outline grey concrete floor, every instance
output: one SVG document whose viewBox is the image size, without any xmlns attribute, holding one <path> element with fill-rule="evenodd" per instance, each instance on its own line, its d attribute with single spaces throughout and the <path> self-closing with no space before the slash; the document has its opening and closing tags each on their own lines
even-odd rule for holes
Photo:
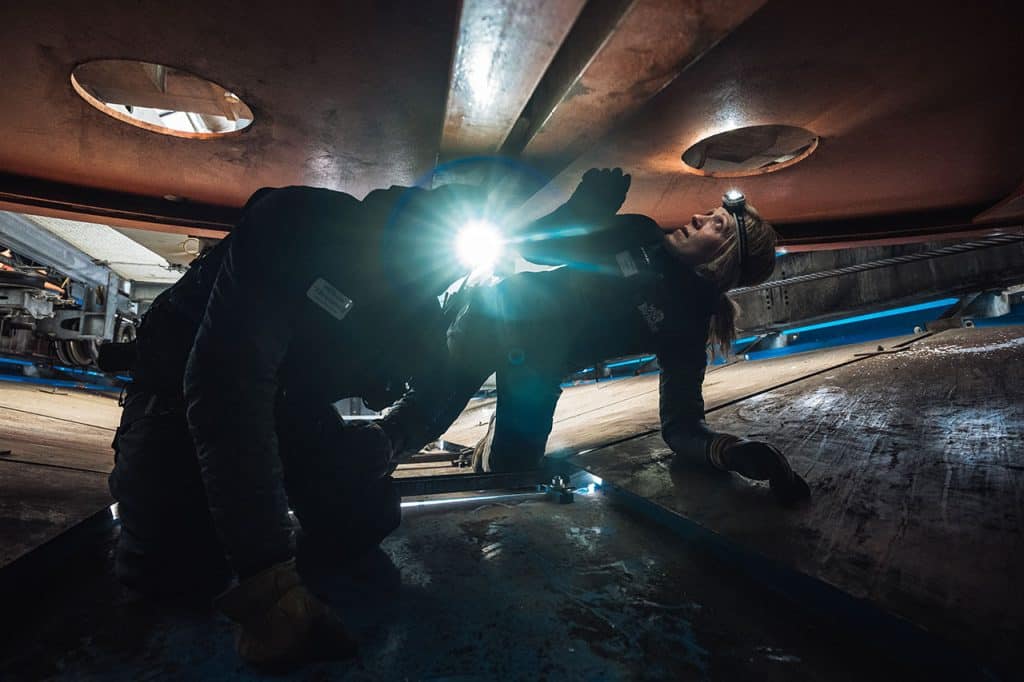
<svg viewBox="0 0 1024 682">
<path fill-rule="evenodd" d="M 361 655 L 355 662 L 310 664 L 278 678 L 370 680 L 498 680 L 879 679 L 896 672 L 892 663 L 873 657 L 856 638 L 810 618 L 747 582 L 739 573 L 705 555 L 701 547 L 653 526 L 597 494 L 564 506 L 541 500 L 505 501 L 408 511 L 402 527 L 383 544 L 402 572 L 402 587 L 386 594 L 368 590 L 338 595 L 334 603 L 361 643 Z M 18 615 L 9 611 L 0 645 L 0 679 L 248 679 L 260 676 L 239 663 L 232 650 L 230 623 L 214 613 L 159 607 L 127 593 L 111 579 L 110 554 L 117 529 L 110 529 L 101 542 L 93 542 L 63 561 L 52 579 L 41 576 L 22 596 Z"/>
</svg>

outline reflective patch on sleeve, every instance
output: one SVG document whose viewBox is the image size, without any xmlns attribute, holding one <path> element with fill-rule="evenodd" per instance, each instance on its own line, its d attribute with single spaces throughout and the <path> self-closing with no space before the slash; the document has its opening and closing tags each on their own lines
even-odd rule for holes
<svg viewBox="0 0 1024 682">
<path fill-rule="evenodd" d="M 333 317 L 339 321 L 344 318 L 354 305 L 353 301 L 337 289 L 323 278 L 317 278 L 305 293 L 308 298 Z"/>
<path fill-rule="evenodd" d="M 616 254 L 616 260 L 623 277 L 629 277 L 637 274 L 638 269 L 630 251 L 623 251 Z"/>
</svg>

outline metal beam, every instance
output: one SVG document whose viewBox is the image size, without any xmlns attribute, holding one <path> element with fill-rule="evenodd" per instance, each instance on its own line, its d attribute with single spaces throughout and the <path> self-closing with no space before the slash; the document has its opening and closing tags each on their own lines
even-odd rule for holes
<svg viewBox="0 0 1024 682">
<path fill-rule="evenodd" d="M 222 238 L 231 228 L 240 214 L 240 209 L 188 201 L 179 201 L 173 197 L 157 198 L 48 181 L 0 172 L 0 209 L 67 219 L 100 222 L 113 226 L 147 229 L 201 237 Z"/>
<path fill-rule="evenodd" d="M 109 283 L 111 272 L 109 268 L 97 264 L 85 253 L 43 229 L 26 217 L 13 213 L 0 211 L 0 242 L 20 255 L 46 266 L 53 267 L 74 280 L 95 286 L 107 287 Z"/>
<path fill-rule="evenodd" d="M 687 0 L 594 0 L 588 4 L 528 105 L 525 116 L 527 125 L 519 139 L 510 140 L 503 152 L 519 152 L 549 172 L 559 170 L 635 113 L 706 52 L 745 21 L 764 4 L 766 0 Z"/>
<path fill-rule="evenodd" d="M 469 154 L 485 154 L 495 152 L 506 139 L 583 7 L 585 0 L 464 0 L 460 14 L 457 41 L 452 63 L 441 148 L 443 157 L 452 158 Z"/>
</svg>

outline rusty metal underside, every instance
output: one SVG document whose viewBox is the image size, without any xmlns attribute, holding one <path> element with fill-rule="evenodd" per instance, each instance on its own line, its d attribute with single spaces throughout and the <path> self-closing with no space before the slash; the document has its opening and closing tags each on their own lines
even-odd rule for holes
<svg viewBox="0 0 1024 682">
<path fill-rule="evenodd" d="M 648 214 L 664 225 L 678 224 L 718 201 L 723 189 L 740 184 L 765 215 L 779 225 L 785 242 L 810 248 L 821 243 L 928 234 L 989 232 L 1023 214 L 1024 142 L 1018 117 L 1024 101 L 1024 43 L 1018 39 L 1022 5 L 1009 1 L 935 2 L 924 12 L 919 2 L 775 0 L 444 0 L 428 3 L 223 3 L 124 3 L 102 0 L 88 3 L 7 3 L 0 11 L 0 80 L 4 95 L 0 126 L 0 208 L 98 220 L 117 225 L 212 236 L 229 229 L 239 207 L 257 187 L 303 184 L 331 187 L 360 196 L 377 187 L 423 181 L 439 163 L 497 154 L 504 162 L 462 164 L 459 174 L 504 184 L 537 213 L 561 200 L 588 166 L 623 166 L 635 179 L 625 210 Z M 237 93 L 256 113 L 252 127 L 222 139 L 196 140 L 162 136 L 106 117 L 75 94 L 68 77 L 76 64 L 101 57 L 158 62 L 203 76 Z M 684 174 L 679 155 L 698 139 L 737 127 L 768 124 L 802 126 L 820 137 L 820 147 L 804 161 L 776 172 L 735 180 Z"/>
</svg>

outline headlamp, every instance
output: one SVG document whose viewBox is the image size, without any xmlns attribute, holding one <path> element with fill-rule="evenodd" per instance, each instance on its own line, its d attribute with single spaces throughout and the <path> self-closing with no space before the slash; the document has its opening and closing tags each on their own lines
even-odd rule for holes
<svg viewBox="0 0 1024 682">
<path fill-rule="evenodd" d="M 456 255 L 461 263 L 471 270 L 490 268 L 496 263 L 502 251 L 503 241 L 501 234 L 497 227 L 488 221 L 480 220 L 475 220 L 467 223 L 456 235 L 455 244 Z"/>
<path fill-rule="evenodd" d="M 738 266 L 742 267 L 743 263 L 747 256 L 747 235 L 745 219 L 746 219 L 746 203 L 744 194 L 740 191 L 736 189 L 730 189 L 723 195 L 722 202 L 723 207 L 735 218 L 737 233 L 737 242 Z"/>
</svg>

